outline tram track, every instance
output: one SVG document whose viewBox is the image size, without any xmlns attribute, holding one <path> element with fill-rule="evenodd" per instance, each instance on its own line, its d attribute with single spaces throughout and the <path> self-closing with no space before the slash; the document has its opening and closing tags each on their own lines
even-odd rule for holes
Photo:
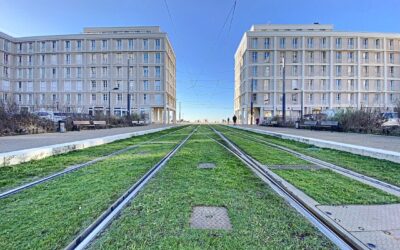
<svg viewBox="0 0 400 250">
<path fill-rule="evenodd" d="M 329 169 L 337 173 L 350 178 L 368 185 L 372 187 L 376 188 L 393 195 L 400 197 L 400 187 L 377 179 L 342 167 L 307 155 L 300 153 L 296 151 L 283 146 L 279 145 L 257 138 L 253 136 L 247 135 L 241 132 L 235 131 L 230 128 L 226 128 L 231 132 L 243 138 L 245 138 L 259 142 L 263 144 L 285 152 L 290 154 L 298 158 L 319 166 L 323 168 Z"/>
<path fill-rule="evenodd" d="M 170 151 L 157 163 L 148 171 L 121 196 L 90 225 L 85 229 L 77 236 L 74 239 L 65 249 L 67 250 L 78 249 L 85 249 L 89 245 L 92 240 L 96 238 L 98 234 L 104 230 L 118 215 L 136 196 L 138 193 L 151 179 L 175 154 L 190 138 L 197 130 L 198 127 L 195 127 L 190 134 L 186 137 Z"/>
<path fill-rule="evenodd" d="M 130 150 L 132 150 L 144 145 L 148 144 L 173 134 L 186 128 L 186 126 L 182 127 L 182 128 L 149 140 L 117 150 L 104 156 L 98 157 L 89 161 L 82 163 L 70 166 L 61 171 L 52 174 L 31 182 L 18 186 L 0 193 L 0 200 L 16 194 L 23 191 L 34 187 L 38 185 L 49 181 L 65 175 L 76 171 L 83 168 L 87 167 L 110 158 L 124 153 Z"/>
<path fill-rule="evenodd" d="M 210 128 L 221 138 L 222 142 L 210 137 L 213 140 L 229 151 L 244 163 L 261 179 L 266 183 L 278 194 L 283 198 L 295 209 L 306 218 L 322 233 L 341 249 L 368 249 L 368 247 L 355 237 L 332 221 L 329 217 L 319 210 L 313 205 L 309 204 L 304 200 L 295 194 L 267 171 L 263 167 L 260 163 L 244 152 L 235 144 L 221 133 L 212 127 Z"/>
</svg>

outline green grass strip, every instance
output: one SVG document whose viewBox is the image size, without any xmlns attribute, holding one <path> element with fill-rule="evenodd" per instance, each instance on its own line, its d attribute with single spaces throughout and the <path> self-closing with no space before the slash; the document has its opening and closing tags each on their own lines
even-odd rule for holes
<svg viewBox="0 0 400 250">
<path fill-rule="evenodd" d="M 223 134 L 230 140 L 241 148 L 245 152 L 254 158 L 261 163 L 265 165 L 313 165 L 288 153 L 274 148 L 256 141 L 248 139 L 244 137 L 238 136 L 235 134 L 224 130 Z"/>
<path fill-rule="evenodd" d="M 335 249 L 331 242 L 327 239 L 267 186 L 236 158 L 223 148 L 203 135 L 197 133 L 188 142 L 155 177 L 138 196 L 131 205 L 124 210 L 119 219 L 112 224 L 90 248 L 94 249 Z M 226 207 L 231 221 L 232 231 L 191 229 L 189 223 L 192 207 L 199 206 L 219 206 Z M 218 166 L 214 169 L 197 169 L 198 163 L 213 162 Z M 206 126 L 199 129 L 201 133 L 210 132 Z"/>
<path fill-rule="evenodd" d="M 176 144 L 187 136 L 191 129 L 186 127 L 185 131 L 180 132 L 181 136 L 167 136 L 162 139 L 162 143 L 145 145 L 75 172 L 7 198 L 0 201 L 0 249 L 59 249 L 65 247 L 80 232 L 89 225 L 122 194 L 156 163 L 168 153 Z"/>
<path fill-rule="evenodd" d="M 43 159 L 6 167 L 0 167 L 0 192 L 33 181 L 37 179 L 65 169 L 65 168 L 69 166 L 86 162 L 132 145 L 152 139 L 181 128 L 176 127 L 159 132 L 117 141 L 108 144 L 97 146 L 53 156 Z"/>
<path fill-rule="evenodd" d="M 252 132 L 242 131 L 244 130 L 234 129 L 238 132 L 245 133 L 249 135 L 264 139 L 265 140 L 294 150 L 306 155 L 311 156 L 354 171 L 377 179 L 386 182 L 399 186 L 400 186 L 400 164 L 385 160 L 364 156 L 357 155 L 350 153 L 332 149 L 320 148 L 307 144 L 279 138 Z"/>
<path fill-rule="evenodd" d="M 321 204 L 328 205 L 344 205 L 357 204 L 364 205 L 399 203 L 400 198 L 344 176 L 327 169 L 322 169 L 320 170 L 272 170 L 277 174 L 301 190 Z"/>
</svg>

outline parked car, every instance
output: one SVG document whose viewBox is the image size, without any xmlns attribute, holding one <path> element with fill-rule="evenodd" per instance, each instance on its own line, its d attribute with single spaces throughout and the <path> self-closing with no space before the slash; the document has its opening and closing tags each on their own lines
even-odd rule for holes
<svg viewBox="0 0 400 250">
<path fill-rule="evenodd" d="M 50 111 L 37 111 L 39 112 L 35 112 L 33 113 L 41 118 L 47 119 L 49 120 L 53 120 L 54 118 L 54 113 Z"/>
<path fill-rule="evenodd" d="M 397 112 L 385 112 L 381 114 L 383 121 L 384 121 L 382 125 L 380 126 L 385 127 L 399 127 L 400 125 L 400 120 L 399 116 Z"/>
</svg>

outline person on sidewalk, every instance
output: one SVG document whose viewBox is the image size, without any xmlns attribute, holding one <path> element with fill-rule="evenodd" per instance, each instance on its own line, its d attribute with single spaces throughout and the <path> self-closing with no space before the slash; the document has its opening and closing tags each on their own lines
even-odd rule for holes
<svg viewBox="0 0 400 250">
<path fill-rule="evenodd" d="M 235 126 L 236 124 L 237 118 L 235 114 L 232 119 L 234 124 Z"/>
<path fill-rule="evenodd" d="M 227 121 L 228 126 L 229 125 L 230 119 L 228 116 Z"/>
</svg>

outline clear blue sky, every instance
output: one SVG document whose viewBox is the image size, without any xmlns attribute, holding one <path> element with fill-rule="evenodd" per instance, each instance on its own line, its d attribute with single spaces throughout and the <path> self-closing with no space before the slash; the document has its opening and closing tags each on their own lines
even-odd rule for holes
<svg viewBox="0 0 400 250">
<path fill-rule="evenodd" d="M 34 0 L 0 0 L 0 30 L 14 36 L 20 36 L 81 33 L 83 27 L 94 26 L 119 26 L 158 25 L 169 34 L 177 57 L 177 94 L 178 102 L 182 102 L 182 112 L 185 119 L 201 119 L 220 120 L 233 114 L 233 78 L 234 53 L 243 34 L 253 24 L 269 23 L 274 24 L 309 23 L 334 24 L 337 30 L 356 31 L 400 32 L 400 0 L 278 0 L 238 0 L 231 27 L 230 20 L 223 26 L 235 0 L 167 0 L 172 19 L 170 19 L 163 0 L 126 0 L 122 1 L 100 0 Z"/>
</svg>

